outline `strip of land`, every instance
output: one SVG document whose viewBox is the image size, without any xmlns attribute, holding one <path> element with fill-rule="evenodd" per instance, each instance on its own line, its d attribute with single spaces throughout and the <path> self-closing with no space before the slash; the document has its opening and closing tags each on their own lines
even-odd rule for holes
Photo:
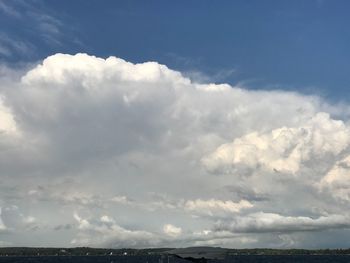
<svg viewBox="0 0 350 263">
<path fill-rule="evenodd" d="M 177 249 L 174 248 L 161 248 L 139 249 L 131 249 L 127 248 L 121 249 L 95 248 L 86 247 L 64 248 L 24 247 L 2 247 L 0 250 L 0 256 L 90 256 L 104 256 L 108 255 L 125 256 L 137 256 L 156 255 L 173 254 L 170 252 Z M 346 249 L 317 249 L 313 250 L 303 249 L 269 249 L 259 248 L 257 249 L 223 249 L 226 256 L 235 255 L 350 255 L 350 248 Z M 200 250 L 212 250 L 212 247 L 201 247 Z M 189 248 L 192 249 L 199 249 L 197 248 Z M 220 250 L 222 248 L 215 248 Z"/>
</svg>

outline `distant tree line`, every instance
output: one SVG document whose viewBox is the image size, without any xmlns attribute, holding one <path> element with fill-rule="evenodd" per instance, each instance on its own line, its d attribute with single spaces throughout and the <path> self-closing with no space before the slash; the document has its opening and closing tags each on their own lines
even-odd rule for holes
<svg viewBox="0 0 350 263">
<path fill-rule="evenodd" d="M 4 247 L 0 249 L 0 256 L 59 256 L 84 256 L 88 255 L 95 256 L 111 255 L 128 256 L 161 254 L 165 251 L 170 250 L 170 248 L 141 249 L 117 249 L 95 248 L 86 247 L 64 248 L 45 248 L 23 247 Z"/>
<path fill-rule="evenodd" d="M 228 253 L 228 255 L 346 255 L 350 254 L 350 248 L 344 249 L 311 249 L 313 250 L 305 249 L 264 249 L 261 248 L 257 249 L 230 249 Z"/>
<path fill-rule="evenodd" d="M 106 255 L 127 256 L 161 255 L 174 248 L 163 248 L 141 249 L 117 249 L 95 248 L 86 247 L 64 248 L 44 248 L 22 247 L 4 247 L 0 249 L 0 256 L 90 256 L 102 256 Z M 318 249 L 314 250 L 300 249 L 264 249 L 260 248 L 258 249 L 229 249 L 227 252 L 227 256 L 240 255 L 350 255 L 350 249 Z"/>
</svg>

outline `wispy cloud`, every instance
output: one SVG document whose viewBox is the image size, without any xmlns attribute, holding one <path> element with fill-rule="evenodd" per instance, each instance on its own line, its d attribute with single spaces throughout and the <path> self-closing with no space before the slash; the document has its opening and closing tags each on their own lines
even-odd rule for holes
<svg viewBox="0 0 350 263">
<path fill-rule="evenodd" d="M 0 53 L 5 56 L 8 57 L 17 54 L 25 56 L 29 56 L 34 52 L 34 48 L 32 44 L 27 42 L 28 41 L 23 41 L 14 37 L 10 37 L 10 36 L 3 33 L 0 33 Z"/>
<path fill-rule="evenodd" d="M 21 16 L 20 11 L 19 13 L 13 5 L 15 2 L 16 1 L 12 1 L 0 0 L 0 10 L 5 14 L 16 18 L 20 18 Z"/>
<path fill-rule="evenodd" d="M 0 31 L 0 55 L 7 58 L 16 57 L 22 57 L 27 58 L 32 57 L 35 53 L 44 48 L 48 49 L 52 49 L 63 46 L 67 41 L 74 45 L 80 45 L 76 34 L 72 34 L 72 25 L 67 25 L 59 18 L 60 14 L 48 7 L 44 1 L 19 1 L 0 1 L 0 12 L 7 16 L 7 20 L 19 25 L 18 30 L 7 29 L 5 25 Z"/>
</svg>

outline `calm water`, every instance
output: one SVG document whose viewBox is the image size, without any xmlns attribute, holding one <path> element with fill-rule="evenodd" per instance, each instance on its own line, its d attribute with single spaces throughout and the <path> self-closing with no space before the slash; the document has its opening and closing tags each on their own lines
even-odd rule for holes
<svg viewBox="0 0 350 263">
<path fill-rule="evenodd" d="M 160 263 L 160 256 L 86 256 L 41 256 L 39 257 L 0 257 L 0 262 L 23 263 L 32 263 L 36 262 L 41 263 L 56 263 L 60 262 L 75 263 L 150 263 Z M 337 256 L 232 256 L 223 261 L 211 260 L 210 263 L 259 263 L 296 263 L 300 262 L 321 263 L 350 263 L 350 256 L 339 255 Z M 188 261 L 176 258 L 170 258 L 170 263 L 191 263 Z M 167 263 L 167 260 L 163 260 L 164 263 Z"/>
</svg>

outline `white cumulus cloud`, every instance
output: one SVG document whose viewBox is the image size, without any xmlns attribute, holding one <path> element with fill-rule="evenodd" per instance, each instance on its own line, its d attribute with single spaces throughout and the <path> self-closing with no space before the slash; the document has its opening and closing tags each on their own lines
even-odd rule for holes
<svg viewBox="0 0 350 263">
<path fill-rule="evenodd" d="M 177 227 L 171 224 L 167 224 L 163 226 L 163 232 L 167 235 L 174 237 L 176 237 L 180 235 L 181 235 L 182 231 L 183 230 L 179 227 Z"/>
<path fill-rule="evenodd" d="M 317 162 L 323 162 L 331 156 L 332 157 L 339 155 L 349 147 L 350 137 L 350 130 L 342 121 L 336 120 L 332 120 L 328 114 L 324 113 L 318 113 L 303 124 L 296 127 L 284 127 L 272 130 L 271 132 L 265 133 L 254 132 L 235 139 L 232 143 L 227 143 L 220 146 L 211 154 L 203 159 L 204 165 L 210 170 L 225 173 L 230 173 L 235 172 L 235 166 L 243 165 L 253 169 L 254 172 L 261 167 L 276 171 L 295 174 L 299 172 L 305 164 L 309 167 L 313 164 L 318 165 Z"/>
<path fill-rule="evenodd" d="M 55 54 L 28 69 L 6 70 L 0 66 L 0 203 L 1 207 L 17 207 L 19 211 L 3 211 L 1 224 L 14 230 L 6 238 L 13 245 L 62 245 L 66 244 L 120 247 L 138 247 L 164 245 L 178 246 L 210 244 L 232 246 L 273 246 L 278 242 L 286 242 L 295 246 L 318 244 L 337 245 L 335 239 L 328 239 L 328 234 L 348 234 L 349 226 L 346 222 L 349 217 L 347 203 L 349 199 L 348 172 L 350 149 L 349 104 L 332 104 L 317 96 L 308 96 L 294 92 L 253 90 L 227 84 L 201 83 L 192 82 L 182 74 L 156 62 L 134 64 L 117 57 L 101 58 L 84 54 Z M 31 230 L 41 237 L 35 240 L 31 239 Z M 308 231 L 307 236 L 299 234 L 303 231 Z M 178 226 L 169 224 L 169 218 Z"/>
</svg>

